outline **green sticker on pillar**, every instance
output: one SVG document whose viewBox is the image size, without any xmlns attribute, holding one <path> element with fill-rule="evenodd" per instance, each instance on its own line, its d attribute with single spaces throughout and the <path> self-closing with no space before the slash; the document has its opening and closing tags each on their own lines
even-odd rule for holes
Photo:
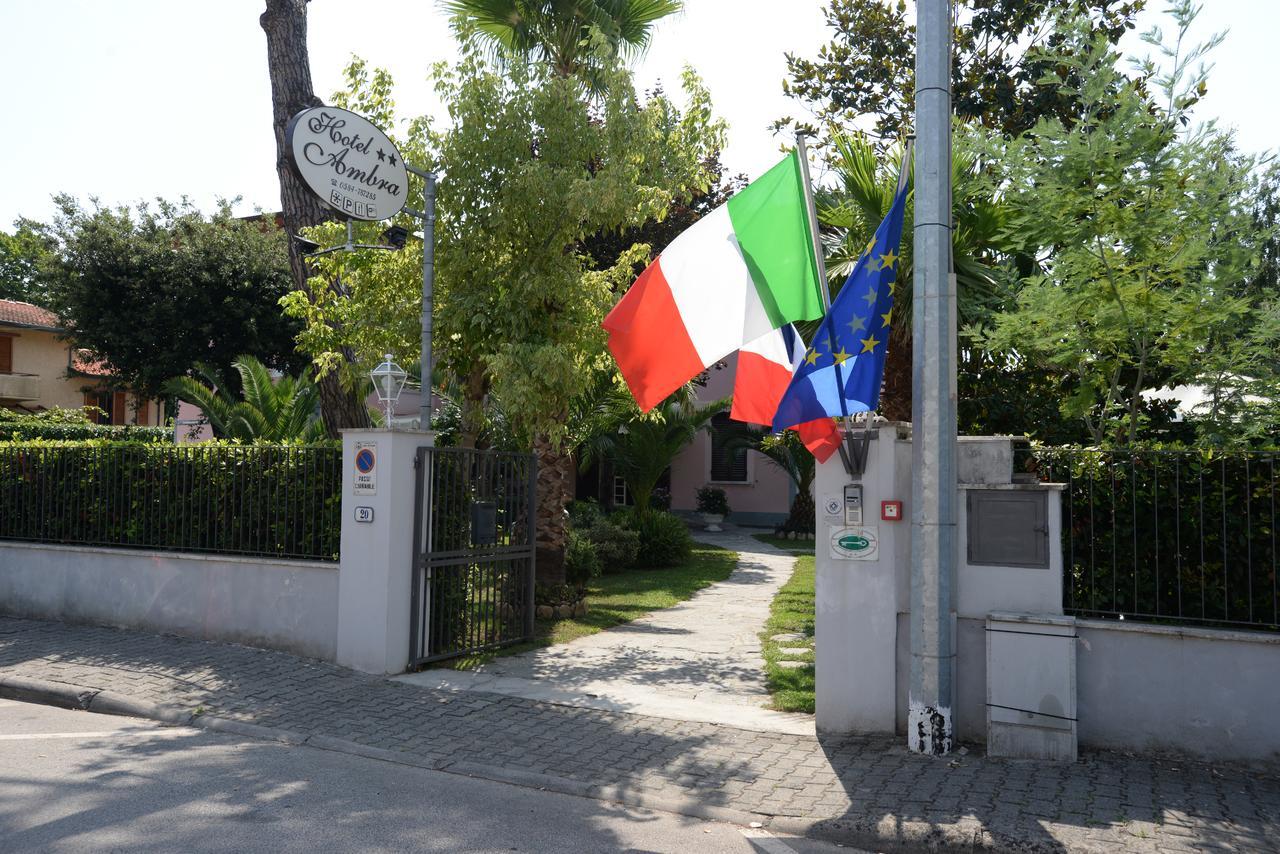
<svg viewBox="0 0 1280 854">
<path fill-rule="evenodd" d="M 878 533 L 875 527 L 839 527 L 831 529 L 830 544 L 830 555 L 834 560 L 875 560 L 878 556 Z"/>
</svg>

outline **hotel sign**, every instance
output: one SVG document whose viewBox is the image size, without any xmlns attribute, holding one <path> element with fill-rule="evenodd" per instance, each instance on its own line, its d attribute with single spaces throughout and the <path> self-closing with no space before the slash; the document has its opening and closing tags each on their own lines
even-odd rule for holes
<svg viewBox="0 0 1280 854">
<path fill-rule="evenodd" d="M 292 118 L 286 128 L 285 145 L 286 154 L 302 181 L 327 204 L 348 218 L 371 221 L 387 220 L 400 212 L 406 202 L 407 170 L 399 151 L 382 131 L 366 119 L 352 112 L 334 107 L 322 106 L 303 110 Z"/>
</svg>

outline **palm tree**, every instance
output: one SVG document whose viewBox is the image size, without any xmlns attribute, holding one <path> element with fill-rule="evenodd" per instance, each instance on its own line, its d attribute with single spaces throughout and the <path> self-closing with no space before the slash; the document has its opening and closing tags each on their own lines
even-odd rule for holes
<svg viewBox="0 0 1280 854">
<path fill-rule="evenodd" d="M 455 17 L 455 29 L 462 35 L 471 34 L 502 57 L 545 62 L 557 76 L 582 78 L 594 91 L 599 91 L 601 63 L 592 44 L 593 34 L 598 33 L 615 56 L 630 59 L 647 50 L 656 22 L 681 10 L 684 0 L 443 0 L 441 6 Z"/>
<path fill-rule="evenodd" d="M 319 391 L 306 372 L 296 378 L 286 376 L 274 381 L 266 367 L 252 356 L 239 356 L 233 365 L 242 380 L 243 400 L 231 400 L 219 391 L 220 383 L 216 372 L 204 365 L 197 365 L 196 372 L 204 381 L 184 376 L 169 380 L 163 388 L 166 392 L 198 407 L 203 411 L 217 437 L 252 442 L 316 441 L 325 435 L 325 426 L 318 413 Z"/>
<path fill-rule="evenodd" d="M 730 448 L 742 447 L 760 454 L 771 464 L 782 470 L 791 480 L 796 489 L 796 494 L 789 509 L 789 514 L 784 527 L 786 531 L 801 533 L 811 533 L 815 531 L 816 509 L 813 493 L 816 472 L 816 461 L 812 454 L 804 445 L 796 431 L 787 429 L 779 433 L 753 430 L 750 435 L 737 438 L 729 443 Z"/>
<path fill-rule="evenodd" d="M 834 189 L 817 192 L 818 220 L 831 230 L 825 237 L 828 274 L 834 294 L 851 271 L 869 238 L 888 211 L 895 194 L 902 148 L 891 151 L 881 160 L 870 140 L 861 134 L 834 133 L 830 166 L 839 182 Z M 954 216 L 953 259 L 956 274 L 959 321 L 963 327 L 987 316 L 998 289 L 992 265 L 996 254 L 1008 249 L 1004 233 L 1008 210 L 986 181 L 976 146 L 962 132 L 957 134 L 952 170 Z M 880 406 L 882 414 L 891 420 L 910 421 L 911 413 L 913 240 L 910 226 L 903 233 L 893 317 Z M 912 196 L 908 194 L 906 223 L 912 223 Z"/>
<path fill-rule="evenodd" d="M 616 397 L 605 406 L 618 417 L 600 419 L 599 429 L 582 444 L 583 464 L 590 465 L 605 460 L 610 461 L 615 474 L 623 479 L 634 501 L 636 514 L 649 514 L 652 493 L 662 475 L 702 429 L 707 429 L 713 417 L 728 408 L 732 398 L 725 398 L 700 406 L 694 401 L 691 389 L 687 386 L 647 414 L 639 414 L 631 397 Z"/>
</svg>

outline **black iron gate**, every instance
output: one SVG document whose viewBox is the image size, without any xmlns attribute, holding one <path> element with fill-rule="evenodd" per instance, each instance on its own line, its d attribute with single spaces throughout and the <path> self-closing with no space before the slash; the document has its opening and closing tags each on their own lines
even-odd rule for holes
<svg viewBox="0 0 1280 854">
<path fill-rule="evenodd" d="M 460 448 L 419 448 L 415 463 L 416 493 L 410 665 L 481 652 L 533 637 L 535 494 L 536 462 L 531 454 Z"/>
</svg>

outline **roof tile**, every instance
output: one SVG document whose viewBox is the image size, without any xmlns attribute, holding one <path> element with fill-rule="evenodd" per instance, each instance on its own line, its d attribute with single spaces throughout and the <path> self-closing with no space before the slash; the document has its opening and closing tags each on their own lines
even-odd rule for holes
<svg viewBox="0 0 1280 854">
<path fill-rule="evenodd" d="M 30 326 L 53 328 L 61 328 L 56 316 L 52 312 L 29 303 L 11 300 L 0 300 L 0 324 Z"/>
</svg>

